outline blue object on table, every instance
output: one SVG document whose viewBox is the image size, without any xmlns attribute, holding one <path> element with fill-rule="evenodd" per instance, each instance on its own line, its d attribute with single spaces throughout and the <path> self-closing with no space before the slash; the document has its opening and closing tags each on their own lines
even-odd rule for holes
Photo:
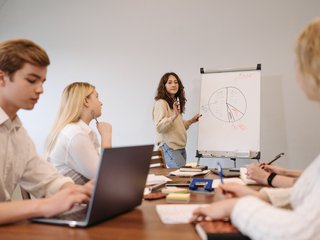
<svg viewBox="0 0 320 240">
<path fill-rule="evenodd" d="M 225 183 L 223 181 L 223 173 L 222 168 L 220 162 L 217 163 L 218 167 L 218 170 L 221 183 L 221 184 Z"/>
<path fill-rule="evenodd" d="M 189 189 L 193 191 L 206 192 L 212 192 L 213 190 L 212 186 L 213 180 L 214 179 L 197 178 L 193 178 L 189 186 Z"/>
</svg>

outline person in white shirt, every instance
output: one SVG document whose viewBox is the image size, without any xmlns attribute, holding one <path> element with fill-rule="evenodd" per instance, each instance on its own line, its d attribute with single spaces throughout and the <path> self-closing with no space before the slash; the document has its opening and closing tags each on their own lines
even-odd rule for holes
<svg viewBox="0 0 320 240">
<path fill-rule="evenodd" d="M 89 126 L 90 122 L 95 119 L 98 131 L 101 136 L 101 148 L 111 148 L 112 129 L 111 124 L 104 122 L 98 122 L 97 118 L 101 116 L 101 108 L 102 104 L 98 98 L 98 94 L 94 86 L 85 82 L 74 82 L 66 87 L 63 92 L 60 105 L 57 116 L 47 140 L 45 158 L 55 166 L 62 175 L 71 177 L 76 184 L 83 184 L 94 178 L 100 161 L 100 145 L 96 134 Z"/>
<path fill-rule="evenodd" d="M 51 164 L 40 158 L 36 152 L 34 144 L 22 124 L 16 113 L 21 109 L 32 110 L 43 92 L 43 85 L 46 79 L 47 67 L 50 63 L 47 53 L 39 46 L 30 40 L 24 39 L 14 39 L 0 42 L 0 158 L 0 225 L 14 222 L 34 217 L 48 217 L 56 215 L 70 209 L 73 205 L 89 201 L 92 189 L 92 182 L 87 183 L 85 186 L 75 185 L 71 179 L 61 176 Z M 42 199 L 33 199 L 21 201 L 11 201 L 14 190 L 18 184 L 37 198 Z"/>
<path fill-rule="evenodd" d="M 275 240 L 279 239 L 293 239 L 297 240 L 302 239 L 320 239 L 320 207 L 319 203 L 320 191 L 320 154 L 303 172 L 292 188 L 263 188 L 259 193 L 245 186 L 233 184 L 225 184 L 221 185 L 222 189 L 235 197 L 223 200 L 212 204 L 207 207 L 202 207 L 195 210 L 191 220 L 195 221 L 200 218 L 209 216 L 212 219 L 221 219 L 230 218 L 231 222 L 244 234 L 248 236 L 252 239 L 271 239 Z M 320 102 L 320 17 L 312 22 L 303 30 L 298 39 L 296 47 L 297 71 L 297 78 L 300 85 L 306 96 L 311 100 Z"/>
</svg>

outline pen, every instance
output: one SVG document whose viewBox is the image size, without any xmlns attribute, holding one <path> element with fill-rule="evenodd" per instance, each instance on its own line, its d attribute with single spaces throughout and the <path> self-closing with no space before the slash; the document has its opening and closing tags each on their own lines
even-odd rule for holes
<svg viewBox="0 0 320 240">
<path fill-rule="evenodd" d="M 222 168 L 220 162 L 217 163 L 218 167 L 218 170 L 221 184 L 225 183 L 223 181 L 223 177 Z"/>
<path fill-rule="evenodd" d="M 94 119 L 95 119 L 96 123 L 99 123 L 97 119 L 94 114 L 94 111 L 92 109 L 91 114 Z"/>
<path fill-rule="evenodd" d="M 271 164 L 284 155 L 284 153 L 281 153 L 277 155 L 277 157 L 276 155 L 274 159 L 267 163 L 267 165 L 270 165 Z"/>
<path fill-rule="evenodd" d="M 266 168 L 265 167 L 265 165 L 270 165 L 277 160 L 282 156 L 285 154 L 283 153 L 279 153 L 281 154 L 276 155 L 273 160 L 272 160 L 269 162 L 265 164 L 263 163 L 261 166 L 262 169 Z"/>
<path fill-rule="evenodd" d="M 223 175 L 222 168 L 220 162 L 217 163 L 218 167 L 218 170 L 221 184 L 225 183 L 224 182 L 223 179 Z M 222 190 L 222 193 L 225 194 L 226 193 L 225 190 Z"/>
<path fill-rule="evenodd" d="M 180 101 L 178 96 L 176 99 L 178 110 L 180 110 Z"/>
</svg>

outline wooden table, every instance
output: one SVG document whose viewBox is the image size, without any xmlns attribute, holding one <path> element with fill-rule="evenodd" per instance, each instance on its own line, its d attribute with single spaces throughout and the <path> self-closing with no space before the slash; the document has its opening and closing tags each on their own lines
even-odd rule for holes
<svg viewBox="0 0 320 240">
<path fill-rule="evenodd" d="M 62 240 L 67 239 L 123 239 L 179 239 L 186 240 L 190 239 L 194 240 L 199 238 L 192 225 L 190 224 L 180 224 L 168 225 L 162 223 L 156 211 L 155 206 L 157 204 L 164 204 L 166 203 L 165 199 L 151 201 L 143 200 L 142 205 L 131 211 L 114 218 L 88 228 L 73 228 L 51 225 L 32 223 L 28 221 L 24 221 L 19 223 L 5 226 L 0 226 L 0 240 L 25 239 L 39 240 L 54 239 Z M 192 193 L 191 199 L 190 203 L 209 203 L 213 201 L 213 195 L 199 194 Z M 165 169 L 150 169 L 150 173 L 166 175 L 174 169 Z M 186 178 L 170 177 L 175 181 L 185 182 L 190 179 Z M 206 178 L 216 178 L 216 175 L 211 174 L 206 176 Z"/>
</svg>

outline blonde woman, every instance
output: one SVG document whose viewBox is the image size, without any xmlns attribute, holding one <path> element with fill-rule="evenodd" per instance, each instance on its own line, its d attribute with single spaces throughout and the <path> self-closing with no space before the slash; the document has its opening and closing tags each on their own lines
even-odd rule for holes
<svg viewBox="0 0 320 240">
<path fill-rule="evenodd" d="M 90 179 L 94 178 L 99 164 L 101 150 L 96 134 L 89 126 L 90 122 L 95 118 L 97 130 L 101 136 L 101 148 L 107 148 L 111 147 L 112 129 L 111 124 L 104 122 L 97 122 L 97 117 L 101 116 L 101 108 L 102 104 L 98 98 L 98 94 L 94 86 L 85 82 L 74 82 L 66 87 L 63 92 L 59 110 L 57 116 L 47 140 L 45 156 L 47 160 L 53 164 L 62 175 L 71 177 L 77 184 L 84 184 Z"/>
<path fill-rule="evenodd" d="M 225 184 L 221 185 L 222 190 L 236 197 L 234 197 L 214 203 L 207 207 L 203 207 L 199 208 L 194 211 L 192 220 L 196 220 L 200 217 L 204 217 L 208 216 L 212 219 L 221 219 L 230 218 L 233 224 L 244 234 L 253 239 L 267 240 L 272 239 L 320 239 L 320 209 L 319 205 L 320 187 L 320 154 L 303 172 L 292 188 L 263 188 L 259 193 L 242 185 L 230 184 Z M 300 86 L 309 100 L 320 102 L 320 18 L 308 25 L 299 36 L 296 48 L 297 70 L 297 78 Z M 291 208 L 283 208 L 286 206 Z"/>
</svg>

